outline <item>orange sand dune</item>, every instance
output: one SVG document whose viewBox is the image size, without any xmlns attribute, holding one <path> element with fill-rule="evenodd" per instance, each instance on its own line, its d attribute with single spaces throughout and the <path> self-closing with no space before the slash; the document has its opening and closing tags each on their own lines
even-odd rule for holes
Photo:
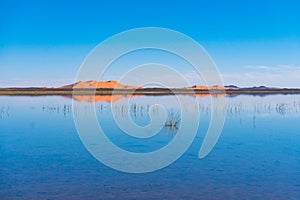
<svg viewBox="0 0 300 200">
<path fill-rule="evenodd" d="M 93 81 L 89 81 L 83 82 L 81 81 L 74 84 L 72 84 L 59 87 L 63 89 L 81 88 L 86 88 L 90 89 L 92 88 L 96 88 L 115 89 L 135 89 L 140 88 L 142 87 L 134 86 L 127 86 L 117 82 L 113 80 L 104 82 L 99 82 L 95 80 L 91 80 Z"/>
<path fill-rule="evenodd" d="M 96 88 L 101 89 L 99 88 L 108 89 L 140 89 L 143 87 L 137 86 L 130 86 L 124 85 L 114 80 L 104 82 L 100 82 L 95 80 L 90 80 L 92 81 L 88 81 L 84 82 L 82 81 L 72 84 L 59 87 L 59 88 L 64 89 L 71 89 L 75 88 L 86 89 L 92 89 Z M 208 90 L 238 90 L 238 88 L 229 88 L 219 85 L 209 86 L 193 85 L 195 86 L 185 88 L 185 89 L 189 89 Z"/>
<path fill-rule="evenodd" d="M 193 86 L 188 88 L 188 89 L 192 89 L 205 90 L 236 90 L 239 88 L 228 88 L 220 85 L 208 86 L 195 85 Z"/>
<path fill-rule="evenodd" d="M 187 88 L 190 89 L 197 89 L 204 90 L 208 90 L 208 88 L 209 87 L 205 86 L 194 85 L 194 86 Z"/>
<path fill-rule="evenodd" d="M 219 85 L 215 85 L 213 86 L 212 86 L 207 87 L 211 90 L 215 89 L 216 90 L 226 90 L 228 89 L 223 86 Z"/>
</svg>

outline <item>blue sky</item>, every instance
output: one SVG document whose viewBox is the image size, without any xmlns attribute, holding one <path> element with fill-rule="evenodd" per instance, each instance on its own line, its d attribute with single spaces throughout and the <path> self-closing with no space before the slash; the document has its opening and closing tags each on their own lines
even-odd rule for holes
<svg viewBox="0 0 300 200">
<path fill-rule="evenodd" d="M 122 31 L 134 28 L 151 26 L 169 28 L 183 33 L 193 38 L 205 48 L 218 66 L 225 84 L 234 84 L 242 86 L 257 85 L 263 85 L 287 87 L 300 87 L 300 23 L 300 3 L 296 1 L 190 1 L 93 1 L 72 2 L 66 1 L 8 1 L 3 0 L 0 4 L 0 87 L 13 86 L 56 86 L 73 82 L 80 66 L 86 56 L 97 44 L 109 37 Z M 113 77 L 120 70 L 116 68 L 109 77 Z M 185 70 L 181 70 L 185 73 L 190 74 Z"/>
</svg>

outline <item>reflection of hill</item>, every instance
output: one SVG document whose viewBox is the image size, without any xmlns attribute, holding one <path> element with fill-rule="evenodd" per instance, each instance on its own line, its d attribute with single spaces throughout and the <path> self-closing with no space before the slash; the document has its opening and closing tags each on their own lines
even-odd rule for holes
<svg viewBox="0 0 300 200">
<path fill-rule="evenodd" d="M 143 95 L 94 95 L 75 95 L 71 96 L 67 96 L 77 101 L 82 102 L 87 102 L 91 103 L 104 102 L 112 103 L 117 102 L 123 99 L 128 98 L 136 98 L 141 96 Z M 196 96 L 194 97 L 199 98 L 211 97 L 218 98 L 230 96 L 234 96 L 235 95 L 225 94 L 196 94 L 192 96 Z"/>
<path fill-rule="evenodd" d="M 210 94 L 196 94 L 194 96 L 197 98 L 212 97 L 211 96 Z"/>
<path fill-rule="evenodd" d="M 104 102 L 113 103 L 121 100 L 125 98 L 135 98 L 141 95 L 94 95 L 96 96 L 90 95 L 73 95 L 72 98 L 77 101 L 82 102 L 87 102 L 91 103 Z"/>
<path fill-rule="evenodd" d="M 227 97 L 232 97 L 236 95 L 233 94 L 195 94 L 194 96 L 197 98 L 212 97 L 216 98 Z"/>
<path fill-rule="evenodd" d="M 74 94 L 73 99 L 80 102 L 88 102 L 92 103 L 103 102 L 108 102 L 108 103 L 112 102 L 116 102 L 124 98 L 126 98 L 122 95 L 109 95 L 101 96 L 103 95 L 99 96 L 95 95 L 97 96 L 87 95 L 75 95 Z"/>
</svg>

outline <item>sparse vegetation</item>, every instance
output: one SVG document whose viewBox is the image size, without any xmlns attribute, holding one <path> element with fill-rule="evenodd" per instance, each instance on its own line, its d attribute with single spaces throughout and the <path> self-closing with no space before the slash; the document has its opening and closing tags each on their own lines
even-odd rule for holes
<svg viewBox="0 0 300 200">
<path fill-rule="evenodd" d="M 181 117 L 179 113 L 175 113 L 171 111 L 170 113 L 169 111 L 167 122 L 166 120 L 165 126 L 169 128 L 171 130 L 178 130 L 181 120 Z"/>
</svg>

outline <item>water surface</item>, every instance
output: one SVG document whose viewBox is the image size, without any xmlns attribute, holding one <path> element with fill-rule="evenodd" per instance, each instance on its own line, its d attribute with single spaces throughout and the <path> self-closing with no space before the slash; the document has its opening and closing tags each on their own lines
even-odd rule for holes
<svg viewBox="0 0 300 200">
<path fill-rule="evenodd" d="M 200 121 L 197 136 L 187 152 L 178 160 L 164 169 L 150 173 L 142 174 L 132 174 L 116 171 L 104 165 L 97 160 L 86 150 L 77 133 L 73 120 L 73 116 L 72 99 L 58 96 L 25 97 L 0 96 L 0 193 L 1 199 L 158 199 L 300 199 L 300 95 L 282 95 L 252 96 L 240 95 L 233 97 L 226 97 L 227 106 L 222 110 L 227 114 L 223 130 L 217 144 L 207 157 L 199 160 L 198 153 L 209 124 L 211 114 L 209 97 L 197 98 L 200 114 Z M 123 149 L 134 152 L 148 152 L 156 150 L 168 144 L 176 134 L 176 128 L 166 126 L 155 136 L 145 140 L 131 137 L 123 133 L 114 122 L 111 110 L 111 103 L 118 103 L 117 118 L 126 117 L 126 112 L 130 113 L 131 119 L 140 126 L 144 126 L 150 123 L 149 113 L 155 104 L 162 104 L 168 114 L 180 115 L 180 109 L 176 100 L 175 96 L 138 96 L 131 99 L 129 105 L 125 104 L 126 97 L 99 98 L 91 104 L 91 98 L 77 98 L 86 108 L 87 112 L 95 108 L 99 122 L 110 140 Z M 181 108 L 193 115 L 195 108 L 187 104 Z"/>
</svg>

